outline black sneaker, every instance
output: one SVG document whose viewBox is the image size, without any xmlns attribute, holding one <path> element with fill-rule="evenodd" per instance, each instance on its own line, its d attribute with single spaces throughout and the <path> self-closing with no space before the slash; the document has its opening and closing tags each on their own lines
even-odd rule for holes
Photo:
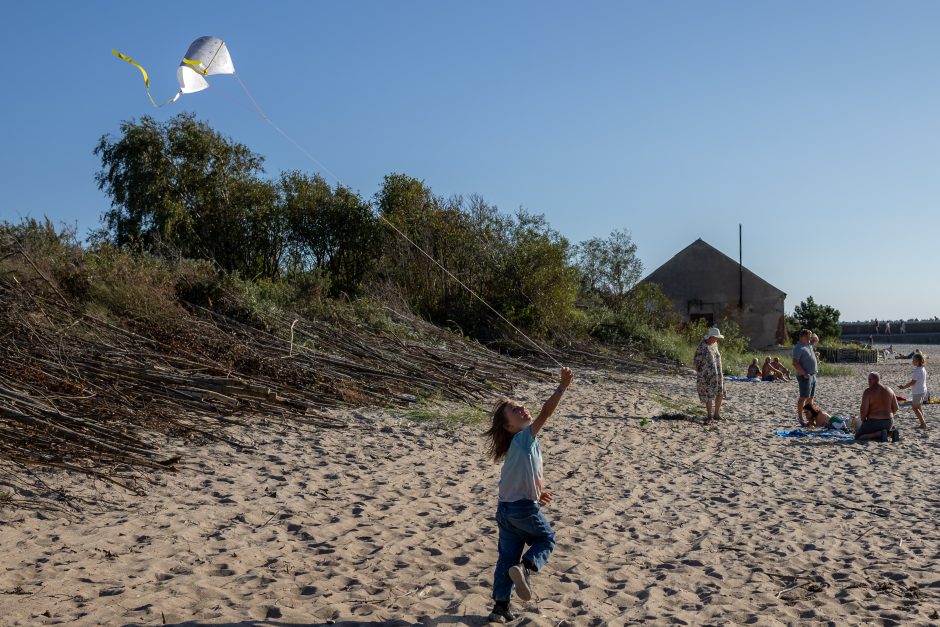
<svg viewBox="0 0 940 627">
<path fill-rule="evenodd" d="M 516 592 L 520 599 L 528 601 L 532 598 L 532 592 L 528 570 L 524 565 L 519 564 L 509 569 L 508 574 L 512 580 L 516 587 Z"/>
<path fill-rule="evenodd" d="M 500 623 L 513 621 L 516 617 L 514 613 L 511 610 L 508 603 L 497 603 L 493 608 L 487 619 L 490 622 L 496 622 Z"/>
<path fill-rule="evenodd" d="M 900 437 L 899 431 L 896 427 L 895 429 L 891 431 L 891 438 L 892 442 L 899 442 L 901 438 Z"/>
</svg>

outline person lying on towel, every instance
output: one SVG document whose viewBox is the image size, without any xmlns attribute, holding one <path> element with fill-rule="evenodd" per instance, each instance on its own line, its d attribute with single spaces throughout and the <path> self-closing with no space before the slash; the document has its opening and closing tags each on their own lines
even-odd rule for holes
<svg viewBox="0 0 940 627">
<path fill-rule="evenodd" d="M 824 410 L 814 405 L 812 399 L 804 405 L 804 418 L 807 426 L 812 427 L 828 427 L 831 416 Z"/>
</svg>

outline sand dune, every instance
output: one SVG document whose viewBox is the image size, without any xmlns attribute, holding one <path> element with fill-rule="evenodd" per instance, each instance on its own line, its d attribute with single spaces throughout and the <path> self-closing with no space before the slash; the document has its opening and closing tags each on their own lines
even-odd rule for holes
<svg viewBox="0 0 940 627">
<path fill-rule="evenodd" d="M 779 438 L 774 429 L 793 425 L 796 383 L 730 383 L 725 422 L 711 425 L 649 417 L 696 405 L 692 375 L 654 376 L 582 371 L 542 436 L 547 480 L 557 497 L 547 513 L 558 533 L 558 546 L 547 568 L 535 578 L 537 600 L 515 604 L 521 625 L 684 624 L 937 624 L 940 620 L 940 547 L 936 522 L 940 516 L 937 407 L 927 408 L 930 437 L 920 435 L 910 408 L 902 409 L 902 443 L 886 444 Z M 179 473 L 160 475 L 144 497 L 132 497 L 111 484 L 44 473 L 43 478 L 91 501 L 80 518 L 9 509 L 0 509 L 0 602 L 5 624 L 341 624 L 483 624 L 490 607 L 490 581 L 496 557 L 494 511 L 498 467 L 483 460 L 480 428 L 449 431 L 416 425 L 380 409 L 342 413 L 350 425 L 345 431 L 300 431 L 269 426 L 238 434 L 254 445 L 249 451 L 218 444 L 192 449 Z M 817 398 L 831 413 L 855 413 L 869 367 L 855 366 L 853 377 L 821 379 Z M 879 364 L 889 384 L 907 380 L 909 362 Z M 535 407 L 552 389 L 551 384 L 520 388 L 518 396 Z"/>
</svg>

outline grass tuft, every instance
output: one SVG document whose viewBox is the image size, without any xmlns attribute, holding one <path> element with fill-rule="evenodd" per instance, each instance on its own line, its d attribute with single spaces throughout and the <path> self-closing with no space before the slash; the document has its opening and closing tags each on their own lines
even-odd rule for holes
<svg viewBox="0 0 940 627">
<path fill-rule="evenodd" d="M 404 412 L 404 417 L 414 422 L 428 426 L 448 430 L 452 430 L 467 426 L 482 426 L 487 422 L 488 416 L 484 410 L 475 407 L 444 408 L 440 407 L 419 407 Z"/>
</svg>

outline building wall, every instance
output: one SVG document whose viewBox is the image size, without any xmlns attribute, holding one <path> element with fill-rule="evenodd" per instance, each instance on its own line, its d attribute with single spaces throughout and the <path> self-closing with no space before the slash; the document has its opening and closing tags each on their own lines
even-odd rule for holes
<svg viewBox="0 0 940 627">
<path fill-rule="evenodd" d="M 784 337 L 778 337 L 778 332 L 782 330 L 785 294 L 748 270 L 744 270 L 743 292 L 744 310 L 739 312 L 739 266 L 733 260 L 699 240 L 647 277 L 644 281 L 658 283 L 677 310 L 686 320 L 711 315 L 714 322 L 724 319 L 731 319 L 737 321 L 744 334 L 751 338 L 751 347 L 762 348 L 780 343 Z"/>
<path fill-rule="evenodd" d="M 751 338 L 751 348 L 762 348 L 775 345 L 783 342 L 784 297 L 777 294 L 762 294 L 755 296 L 753 292 L 749 299 L 746 285 L 743 311 L 738 308 L 738 289 L 722 291 L 710 290 L 706 293 L 692 290 L 686 293 L 678 293 L 663 286 L 663 290 L 673 303 L 676 310 L 687 321 L 700 317 L 706 317 L 713 325 L 724 319 L 731 319 L 738 323 L 743 334 Z"/>
</svg>

